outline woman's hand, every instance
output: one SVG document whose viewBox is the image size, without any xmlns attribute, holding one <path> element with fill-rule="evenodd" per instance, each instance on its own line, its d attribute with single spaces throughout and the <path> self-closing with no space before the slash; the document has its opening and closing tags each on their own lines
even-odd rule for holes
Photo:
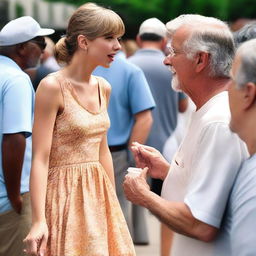
<svg viewBox="0 0 256 256">
<path fill-rule="evenodd" d="M 48 228 L 46 222 L 39 222 L 41 223 L 37 223 L 33 224 L 28 235 L 27 236 L 24 240 L 23 242 L 25 243 L 25 250 L 24 248 L 25 253 L 29 256 L 44 256 L 45 254 L 47 244 L 48 236 Z"/>
</svg>

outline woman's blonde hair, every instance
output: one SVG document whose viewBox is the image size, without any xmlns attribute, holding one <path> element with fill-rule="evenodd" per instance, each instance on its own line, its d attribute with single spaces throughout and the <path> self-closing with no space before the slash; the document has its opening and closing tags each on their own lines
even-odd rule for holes
<svg viewBox="0 0 256 256">
<path fill-rule="evenodd" d="M 122 20 L 118 14 L 111 10 L 97 5 L 93 3 L 86 3 L 78 8 L 73 14 L 70 19 L 67 30 L 66 36 L 62 37 L 57 43 L 55 47 L 55 55 L 56 59 L 60 64 L 64 64 L 69 63 L 74 53 L 77 49 L 77 38 L 80 34 L 86 36 L 89 40 L 93 40 L 99 37 L 106 36 L 123 35 L 125 30 L 124 24 Z"/>
</svg>

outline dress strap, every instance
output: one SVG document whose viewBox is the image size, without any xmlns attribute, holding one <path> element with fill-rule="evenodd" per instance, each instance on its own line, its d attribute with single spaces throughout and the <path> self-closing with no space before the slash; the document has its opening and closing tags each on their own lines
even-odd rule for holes
<svg viewBox="0 0 256 256">
<path fill-rule="evenodd" d="M 67 106 L 68 91 L 69 91 L 67 87 L 68 86 L 66 81 L 61 75 L 59 72 L 59 71 L 49 74 L 53 76 L 54 76 L 58 82 L 58 83 L 60 87 L 63 99 L 63 103 L 64 107 L 62 114 L 64 112 Z"/>
<path fill-rule="evenodd" d="M 110 97 L 109 93 L 106 92 L 109 90 L 106 90 L 110 87 L 111 87 L 109 83 L 103 78 L 98 76 L 96 76 L 97 82 L 98 80 L 99 87 L 101 98 L 102 103 L 101 101 L 102 107 L 103 105 L 105 109 L 106 108 L 108 107 L 109 95 Z"/>
</svg>

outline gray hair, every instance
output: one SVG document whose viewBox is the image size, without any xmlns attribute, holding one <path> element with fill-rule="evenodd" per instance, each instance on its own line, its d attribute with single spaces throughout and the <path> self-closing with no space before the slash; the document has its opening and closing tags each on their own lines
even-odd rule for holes
<svg viewBox="0 0 256 256">
<path fill-rule="evenodd" d="M 168 33 L 170 37 L 181 27 L 185 25 L 186 26 L 193 29 L 193 31 L 187 40 L 183 44 L 184 51 L 187 53 L 187 57 L 191 59 L 200 51 L 206 52 L 210 54 L 210 75 L 214 77 L 228 77 L 232 64 L 234 53 L 234 45 L 233 36 L 227 24 L 220 20 L 212 17 L 207 17 L 195 14 L 189 14 L 185 15 L 182 15 L 172 20 L 166 24 Z"/>
<path fill-rule="evenodd" d="M 256 39 L 252 39 L 242 44 L 241 45 L 237 50 L 236 54 L 236 58 L 240 58 L 240 64 L 237 71 L 235 76 L 234 79 L 238 87 L 239 88 L 243 88 L 244 85 L 250 82 L 252 82 L 256 84 Z"/>
<path fill-rule="evenodd" d="M 251 23 L 247 24 L 244 26 L 239 30 L 235 32 L 234 33 L 234 37 L 235 43 L 237 47 L 244 42 L 252 39 L 256 38 L 256 22 Z"/>
</svg>

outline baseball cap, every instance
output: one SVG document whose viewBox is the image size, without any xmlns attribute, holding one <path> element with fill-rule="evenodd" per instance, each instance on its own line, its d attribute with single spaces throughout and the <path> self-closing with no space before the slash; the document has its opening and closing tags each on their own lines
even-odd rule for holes
<svg viewBox="0 0 256 256">
<path fill-rule="evenodd" d="M 165 37 L 167 31 L 164 23 L 162 23 L 159 19 L 155 18 L 151 18 L 146 20 L 140 25 L 139 31 L 139 35 L 145 34 L 146 33 L 150 33 L 155 34 L 161 37 Z"/>
<path fill-rule="evenodd" d="M 53 29 L 45 28 L 41 28 L 38 22 L 33 19 L 32 17 L 28 16 L 25 16 L 18 18 L 11 21 L 4 26 L 0 32 L 0 46 L 9 46 L 14 45 L 28 41 L 38 36 L 44 36 L 52 34 L 55 32 Z"/>
</svg>

